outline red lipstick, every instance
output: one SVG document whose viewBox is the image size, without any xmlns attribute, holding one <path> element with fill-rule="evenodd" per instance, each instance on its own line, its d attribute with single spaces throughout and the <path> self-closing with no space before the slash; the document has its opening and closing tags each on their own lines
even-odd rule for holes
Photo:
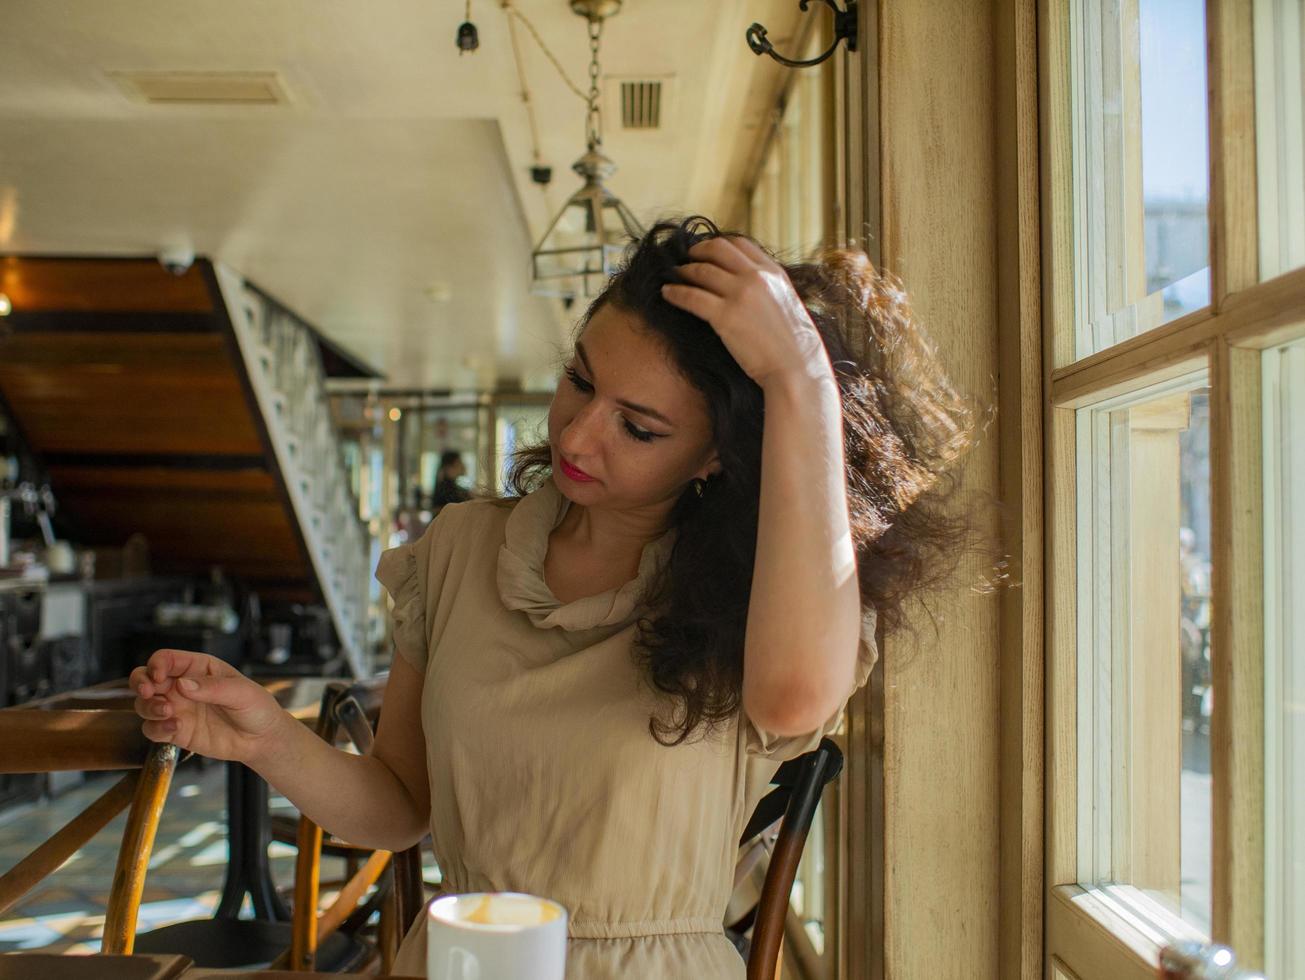
<svg viewBox="0 0 1305 980">
<path fill-rule="evenodd" d="M 564 458 L 559 456 L 560 469 L 567 478 L 575 482 L 580 483 L 594 482 L 595 478 L 567 462 Z"/>
</svg>

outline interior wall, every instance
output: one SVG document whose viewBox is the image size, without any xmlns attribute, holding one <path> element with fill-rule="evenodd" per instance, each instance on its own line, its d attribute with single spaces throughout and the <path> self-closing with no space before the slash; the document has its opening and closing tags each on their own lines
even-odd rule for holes
<svg viewBox="0 0 1305 980">
<path fill-rule="evenodd" d="M 1004 622 L 1011 649 L 1022 650 L 1020 601 L 983 588 L 992 580 L 992 558 L 975 555 L 963 561 L 958 588 L 915 617 L 912 631 L 885 639 L 882 664 L 882 876 L 882 977 L 1019 976 L 1022 969 L 1002 956 L 1002 711 L 1019 713 L 1028 693 L 1022 684 L 1003 698 Z M 1004 172 L 997 172 L 1000 130 L 1002 54 L 997 39 L 1002 0 L 879 0 L 876 13 L 878 261 L 902 280 L 955 382 L 989 410 L 1019 406 L 1018 383 L 1014 403 L 998 394 L 998 325 L 1005 329 L 1011 305 L 1002 301 L 998 209 Z M 1015 433 L 1005 452 L 1019 458 L 1019 417 L 998 414 L 963 467 L 959 496 L 997 540 L 1001 535 L 994 503 L 1001 495 L 1004 434 Z M 1017 925 L 1015 948 L 1024 943 Z"/>
</svg>

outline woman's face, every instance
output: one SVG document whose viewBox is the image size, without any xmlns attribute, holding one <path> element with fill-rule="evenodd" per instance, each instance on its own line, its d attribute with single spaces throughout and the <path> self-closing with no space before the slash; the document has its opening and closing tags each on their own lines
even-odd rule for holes
<svg viewBox="0 0 1305 980">
<path fill-rule="evenodd" d="M 577 504 L 608 509 L 632 510 L 672 505 L 692 479 L 706 477 L 720 470 L 711 439 L 711 424 L 705 399 L 674 367 L 660 340 L 644 327 L 639 317 L 606 303 L 590 318 L 561 377 L 548 417 L 554 480 L 562 493 Z"/>
</svg>

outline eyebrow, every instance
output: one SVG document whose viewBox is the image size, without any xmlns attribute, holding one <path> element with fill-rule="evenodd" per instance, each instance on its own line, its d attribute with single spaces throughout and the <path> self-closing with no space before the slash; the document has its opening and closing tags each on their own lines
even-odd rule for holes
<svg viewBox="0 0 1305 980">
<path fill-rule="evenodd" d="M 632 411 L 657 420 L 668 426 L 674 427 L 674 423 L 659 412 L 649 407 L 618 399 L 618 404 Z M 582 344 L 583 343 L 576 342 L 576 351 L 590 376 L 596 380 L 596 374 Z"/>
</svg>

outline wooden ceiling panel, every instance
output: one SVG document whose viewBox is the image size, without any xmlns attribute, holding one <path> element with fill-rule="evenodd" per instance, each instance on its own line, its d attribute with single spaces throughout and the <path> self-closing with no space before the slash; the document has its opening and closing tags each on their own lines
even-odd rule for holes
<svg viewBox="0 0 1305 980">
<path fill-rule="evenodd" d="M 0 291 L 8 295 L 16 313 L 41 312 L 166 312 L 207 313 L 213 311 L 213 304 L 199 265 L 192 265 L 182 276 L 172 275 L 154 258 L 128 259 L 78 259 L 9 256 L 0 258 Z"/>
<path fill-rule="evenodd" d="M 81 544 L 119 548 L 134 534 L 145 535 L 156 572 L 203 573 L 216 565 L 237 577 L 311 597 L 314 578 L 294 516 L 266 447 L 261 422 L 247 390 L 244 370 L 223 311 L 212 309 L 203 259 L 184 276 L 172 277 L 151 260 L 28 259 L 0 257 L 0 287 L 14 302 L 14 314 L 0 334 L 0 393 L 29 449 L 42 461 L 59 505 L 59 516 Z"/>
<path fill-rule="evenodd" d="M 13 335 L 0 346 L 0 389 L 36 454 L 91 453 L 263 454 L 263 447 L 238 376 L 229 358 L 222 335 L 146 333 L 20 333 Z"/>
<path fill-rule="evenodd" d="M 122 468 L 98 466 L 53 465 L 47 467 L 52 481 L 65 489 L 65 493 L 92 492 L 100 495 L 168 493 L 178 495 L 220 496 L 266 500 L 277 499 L 277 487 L 273 476 L 264 469 L 245 469 L 233 471 L 222 471 L 149 466 Z"/>
</svg>

